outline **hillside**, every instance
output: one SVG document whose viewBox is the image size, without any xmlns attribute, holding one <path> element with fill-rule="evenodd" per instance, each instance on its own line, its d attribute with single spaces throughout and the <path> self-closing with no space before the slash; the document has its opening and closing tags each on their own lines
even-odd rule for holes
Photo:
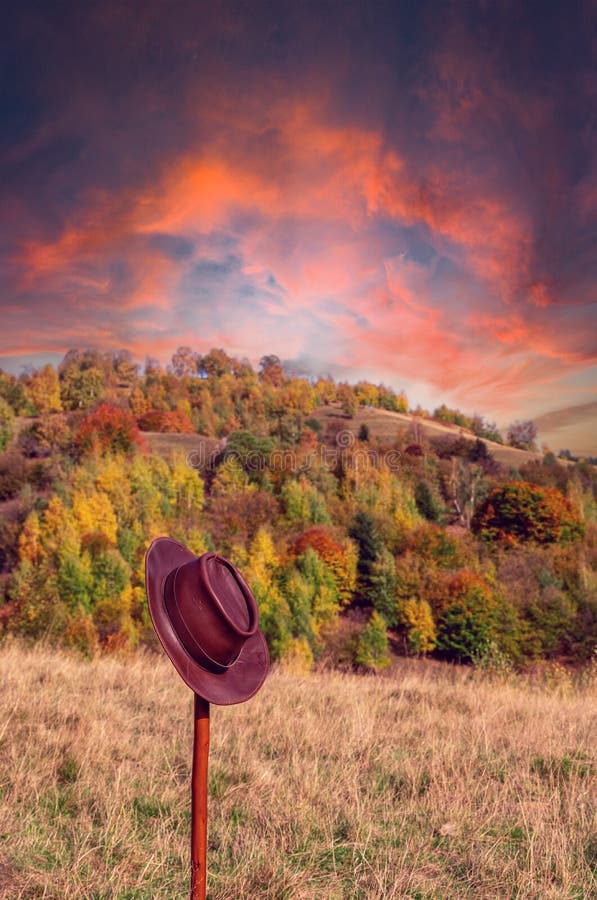
<svg viewBox="0 0 597 900">
<path fill-rule="evenodd" d="M 474 443 L 478 437 L 466 429 L 444 424 L 430 419 L 420 418 L 408 413 L 400 413 L 372 407 L 359 407 L 353 419 L 344 417 L 338 404 L 331 404 L 314 410 L 313 417 L 325 424 L 337 417 L 343 418 L 343 427 L 356 436 L 362 424 L 368 426 L 371 437 L 383 443 L 393 444 L 401 433 L 412 434 L 419 430 L 425 440 L 429 440 L 434 437 L 461 438 Z M 509 468 L 516 468 L 530 461 L 541 459 L 542 453 L 525 451 L 484 439 L 488 449 L 497 462 Z"/>
<path fill-rule="evenodd" d="M 561 408 L 542 415 L 535 418 L 535 423 L 538 429 L 542 440 L 546 441 L 551 447 L 562 449 L 569 448 L 573 449 L 574 454 L 593 457 L 597 456 L 597 400 L 589 403 Z"/>
<path fill-rule="evenodd" d="M 323 434 L 328 425 L 335 423 L 356 438 L 362 425 L 368 426 L 371 439 L 383 445 L 394 445 L 402 435 L 420 433 L 422 439 L 428 441 L 438 437 L 455 440 L 461 438 L 472 444 L 478 439 L 476 435 L 466 429 L 423 418 L 407 413 L 400 413 L 372 407 L 359 407 L 355 415 L 349 419 L 343 413 L 339 403 L 332 403 L 314 409 L 311 417 L 321 423 Z M 178 434 L 163 434 L 155 432 L 145 432 L 145 437 L 151 451 L 166 455 L 174 451 L 190 453 L 203 446 L 206 457 L 217 448 L 219 442 L 204 435 Z M 497 462 L 507 468 L 517 469 L 526 463 L 541 460 L 542 453 L 525 451 L 484 439 L 487 448 Z"/>
<path fill-rule="evenodd" d="M 433 419 L 409 415 L 406 395 L 365 381 L 352 385 L 322 378 L 315 383 L 286 374 L 277 357 L 264 357 L 259 371 L 217 349 L 202 357 L 182 347 L 167 371 L 152 363 L 143 374 L 127 355 L 72 350 L 57 371 L 49 366 L 16 379 L 0 373 L 0 505 L 0 632 L 43 638 L 93 654 L 150 644 L 154 638 L 144 596 L 143 559 L 151 538 L 167 534 L 187 544 L 196 555 L 214 549 L 238 565 L 253 588 L 272 658 L 309 670 L 323 663 L 343 669 L 382 671 L 397 652 L 465 663 L 496 656 L 521 669 L 539 659 L 562 658 L 576 666 L 591 659 L 596 638 L 597 568 L 597 471 L 585 463 L 560 465 L 553 455 L 530 454 L 476 437 L 496 435 L 495 425 L 441 406 Z"/>
<path fill-rule="evenodd" d="M 445 900 L 538 900 L 589 900 L 596 891 L 591 779 L 594 774 L 595 679 L 588 671 L 577 686 L 556 667 L 541 681 L 491 680 L 470 670 L 403 660 L 389 677 L 367 678 L 334 674 L 298 676 L 276 667 L 257 696 L 241 706 L 212 708 L 209 801 L 208 889 L 211 900 L 310 900 L 430 898 Z M 39 647 L 33 650 L 6 643 L 0 644 L 0 719 L 3 723 L 0 873 L 0 896 L 12 900 L 41 897 L 51 900 L 170 900 L 188 895 L 189 808 L 193 698 L 164 656 L 101 657 L 92 662 Z"/>
</svg>

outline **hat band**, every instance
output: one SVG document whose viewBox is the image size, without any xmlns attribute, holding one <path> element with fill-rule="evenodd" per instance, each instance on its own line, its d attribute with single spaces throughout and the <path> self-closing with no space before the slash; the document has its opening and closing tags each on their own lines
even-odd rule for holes
<svg viewBox="0 0 597 900">
<path fill-rule="evenodd" d="M 240 655 L 241 649 L 230 662 L 226 664 L 213 659 L 189 629 L 184 618 L 181 614 L 176 599 L 176 577 L 179 571 L 184 566 L 179 566 L 167 575 L 164 584 L 163 592 L 165 608 L 182 645 L 190 657 L 210 671 L 216 674 L 222 674 L 235 665 Z M 167 596 L 173 597 L 173 604 L 168 603 Z"/>
</svg>

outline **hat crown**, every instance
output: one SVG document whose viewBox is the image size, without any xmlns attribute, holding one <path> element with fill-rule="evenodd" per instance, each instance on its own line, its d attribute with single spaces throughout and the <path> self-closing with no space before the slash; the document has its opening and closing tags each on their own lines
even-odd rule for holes
<svg viewBox="0 0 597 900">
<path fill-rule="evenodd" d="M 226 560 L 214 553 L 209 553 L 178 567 L 167 576 L 164 586 L 164 599 L 167 611 L 181 643 L 192 659 L 215 673 L 222 672 L 236 662 L 246 640 L 256 633 L 258 625 L 258 614 L 254 597 L 238 571 Z"/>
<path fill-rule="evenodd" d="M 257 616 L 252 595 L 239 572 L 233 570 L 228 562 L 215 554 L 207 554 L 199 560 L 204 560 L 203 575 L 206 582 L 229 623 L 233 628 L 246 637 L 252 636 L 257 629 Z"/>
</svg>

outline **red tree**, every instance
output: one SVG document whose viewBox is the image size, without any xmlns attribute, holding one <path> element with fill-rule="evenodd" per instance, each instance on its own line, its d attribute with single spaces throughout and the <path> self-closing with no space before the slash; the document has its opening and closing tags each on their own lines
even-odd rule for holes
<svg viewBox="0 0 597 900">
<path fill-rule="evenodd" d="M 172 411 L 150 410 L 141 416 L 137 421 L 137 423 L 141 431 L 147 431 L 165 433 L 180 433 L 191 434 L 196 433 L 196 429 L 186 414 L 178 410 Z"/>
<path fill-rule="evenodd" d="M 123 452 L 128 455 L 138 448 L 145 448 L 144 440 L 131 413 L 112 404 L 104 402 L 83 419 L 74 437 L 74 444 L 80 454 L 88 453 L 95 449 L 102 453 L 109 452 Z"/>
</svg>

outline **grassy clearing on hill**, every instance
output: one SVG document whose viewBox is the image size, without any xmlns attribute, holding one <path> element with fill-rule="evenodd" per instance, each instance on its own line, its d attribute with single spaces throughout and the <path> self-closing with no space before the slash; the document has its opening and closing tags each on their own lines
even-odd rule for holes
<svg viewBox="0 0 597 900">
<path fill-rule="evenodd" d="M 274 670 L 260 693 L 245 705 L 211 710 L 209 897 L 218 900 L 249 898 L 418 898 L 428 900 L 512 898 L 540 900 L 595 897 L 596 835 L 592 833 L 596 702 L 594 677 L 573 688 L 566 678 L 551 686 L 513 680 L 495 683 L 470 670 L 427 665 L 402 660 L 390 678 L 366 678 L 336 674 L 301 676 Z M 192 696 L 163 656 L 106 657 L 87 662 L 73 656 L 4 642 L 0 647 L 0 799 L 0 896 L 14 898 L 145 898 L 171 900 L 188 896 Z"/>
<path fill-rule="evenodd" d="M 389 445 L 393 444 L 401 431 L 405 432 L 415 424 L 426 439 L 437 437 L 450 437 L 455 440 L 460 437 L 473 442 L 478 439 L 473 433 L 454 425 L 448 425 L 428 419 L 424 419 L 375 407 L 358 407 L 354 418 L 344 418 L 339 404 L 318 407 L 312 415 L 325 425 L 333 418 L 342 419 L 345 423 L 345 428 L 356 436 L 363 423 L 368 427 L 371 437 L 378 441 Z M 525 451 L 484 439 L 488 449 L 497 462 L 508 468 L 516 468 L 530 461 L 543 458 L 541 453 Z"/>
<path fill-rule="evenodd" d="M 441 436 L 455 439 L 462 437 L 473 442 L 477 439 L 475 435 L 461 428 L 426 419 L 416 419 L 411 415 L 370 407 L 358 407 L 356 414 L 352 419 L 344 417 L 339 404 L 318 407 L 313 413 L 311 417 L 321 422 L 324 427 L 333 419 L 342 420 L 345 429 L 357 435 L 360 427 L 364 424 L 368 427 L 371 437 L 383 444 L 393 445 L 401 431 L 406 431 L 415 421 L 423 436 L 428 439 Z M 150 451 L 164 455 L 174 451 L 196 454 L 197 464 L 203 465 L 205 461 L 218 445 L 218 440 L 200 435 L 144 432 L 144 436 Z M 498 463 L 510 468 L 515 468 L 533 460 L 541 459 L 541 454 L 521 450 L 485 440 L 487 447 Z"/>
</svg>

